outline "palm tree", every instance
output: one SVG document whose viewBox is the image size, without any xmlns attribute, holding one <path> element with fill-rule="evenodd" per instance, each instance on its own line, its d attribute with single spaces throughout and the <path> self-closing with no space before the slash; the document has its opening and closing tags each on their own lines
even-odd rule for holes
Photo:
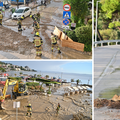
<svg viewBox="0 0 120 120">
<path fill-rule="evenodd" d="M 37 75 L 38 78 L 42 76 L 41 75 Z"/>
<path fill-rule="evenodd" d="M 79 80 L 76 80 L 78 86 L 79 83 L 81 83 L 81 80 L 77 79 Z"/>
<path fill-rule="evenodd" d="M 20 76 L 24 73 L 20 72 Z"/>
<path fill-rule="evenodd" d="M 16 76 L 18 74 L 14 74 L 16 78 Z"/>
<path fill-rule="evenodd" d="M 74 79 L 71 79 L 71 82 L 74 82 Z"/>
<path fill-rule="evenodd" d="M 46 77 L 47 80 L 49 77 L 49 75 L 44 76 Z"/>
</svg>

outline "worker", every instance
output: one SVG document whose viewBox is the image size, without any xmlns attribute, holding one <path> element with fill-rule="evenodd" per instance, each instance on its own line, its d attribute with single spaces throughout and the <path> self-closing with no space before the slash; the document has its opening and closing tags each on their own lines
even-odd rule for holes
<svg viewBox="0 0 120 120">
<path fill-rule="evenodd" d="M 57 114 L 59 113 L 60 105 L 58 102 L 57 110 L 56 108 Z"/>
<path fill-rule="evenodd" d="M 56 45 L 58 52 L 59 53 L 61 53 L 60 49 L 57 43 L 58 37 L 57 39 L 57 35 L 56 37 L 51 31 L 51 39 L 52 45 L 51 50 L 53 53 L 53 49 Z"/>
<path fill-rule="evenodd" d="M 30 16 L 33 20 L 33 28 L 34 26 L 34 21 L 38 20 L 36 19 L 36 15 L 34 14 L 35 15 L 30 15 Z"/>
<path fill-rule="evenodd" d="M 0 25 L 2 25 L 2 22 L 3 16 L 0 10 Z"/>
<path fill-rule="evenodd" d="M 30 103 L 28 106 L 23 106 L 26 107 L 27 107 L 27 113 L 26 115 L 27 117 L 29 112 L 31 117 L 32 115 L 32 107 Z"/>
<path fill-rule="evenodd" d="M 22 17 L 18 19 L 18 24 L 17 22 L 18 26 L 18 31 L 22 31 L 22 20 L 25 18 L 23 17 Z"/>
<path fill-rule="evenodd" d="M 39 23 L 36 21 L 34 21 L 34 31 L 33 31 L 36 35 L 36 32 L 39 32 L 40 28 Z"/>
<path fill-rule="evenodd" d="M 36 15 L 37 22 L 40 23 L 40 14 L 39 11 Z"/>
<path fill-rule="evenodd" d="M 33 43 L 35 44 L 36 50 L 36 56 L 41 56 L 42 54 L 42 49 L 43 41 L 39 34 L 39 32 L 35 32 L 37 33 L 35 34 Z"/>
</svg>

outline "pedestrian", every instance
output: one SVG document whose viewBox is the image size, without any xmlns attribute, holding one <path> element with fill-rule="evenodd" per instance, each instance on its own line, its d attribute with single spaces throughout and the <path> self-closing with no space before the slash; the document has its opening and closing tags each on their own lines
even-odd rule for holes
<svg viewBox="0 0 120 120">
<path fill-rule="evenodd" d="M 2 25 L 2 22 L 3 16 L 0 10 L 0 25 Z"/>
<path fill-rule="evenodd" d="M 57 47 L 58 53 L 61 53 L 60 49 L 57 43 L 58 37 L 51 32 L 51 42 L 52 44 L 51 49 L 52 53 L 55 46 Z"/>
<path fill-rule="evenodd" d="M 26 107 L 27 107 L 27 111 L 26 115 L 27 117 L 30 112 L 30 118 L 32 115 L 32 107 L 30 103 L 28 106 L 23 106 Z"/>
<path fill-rule="evenodd" d="M 60 107 L 61 107 L 59 103 L 58 104 L 56 111 L 58 115 L 59 111 Z"/>
<path fill-rule="evenodd" d="M 36 32 L 35 37 L 34 35 L 33 43 L 35 44 L 36 50 L 36 56 L 42 56 L 42 49 L 43 41 L 39 34 L 39 32 Z"/>
</svg>

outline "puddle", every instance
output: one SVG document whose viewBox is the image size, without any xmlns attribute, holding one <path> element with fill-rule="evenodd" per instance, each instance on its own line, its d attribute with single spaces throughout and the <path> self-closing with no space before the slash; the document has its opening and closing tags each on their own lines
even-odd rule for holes
<svg viewBox="0 0 120 120">
<path fill-rule="evenodd" d="M 120 86 L 117 88 L 111 88 L 103 90 L 99 95 L 100 98 L 111 99 L 115 94 L 120 95 Z"/>
</svg>

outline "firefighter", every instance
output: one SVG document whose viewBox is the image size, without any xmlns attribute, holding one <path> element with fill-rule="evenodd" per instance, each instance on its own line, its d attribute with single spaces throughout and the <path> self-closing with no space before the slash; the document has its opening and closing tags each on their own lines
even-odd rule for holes
<svg viewBox="0 0 120 120">
<path fill-rule="evenodd" d="M 60 106 L 59 102 L 56 110 L 57 114 L 59 113 Z"/>
<path fill-rule="evenodd" d="M 17 22 L 18 26 L 18 31 L 22 31 L 22 20 L 25 18 L 23 17 L 22 17 L 18 19 L 18 24 Z"/>
<path fill-rule="evenodd" d="M 36 21 L 34 21 L 34 31 L 35 35 L 37 31 L 38 33 L 40 29 L 39 23 Z"/>
<path fill-rule="evenodd" d="M 0 10 L 0 25 L 2 25 L 2 22 L 3 16 Z"/>
<path fill-rule="evenodd" d="M 29 112 L 31 117 L 32 115 L 32 107 L 30 103 L 28 106 L 23 106 L 26 107 L 27 107 L 27 113 L 26 115 L 27 117 Z"/>
<path fill-rule="evenodd" d="M 30 15 L 30 16 L 33 20 L 33 28 L 34 26 L 34 22 L 37 20 L 35 14 L 34 15 Z"/>
<path fill-rule="evenodd" d="M 60 49 L 57 43 L 58 37 L 57 39 L 57 35 L 56 37 L 51 31 L 51 44 L 52 42 L 51 50 L 53 53 L 53 49 L 56 45 L 58 52 L 59 53 L 61 53 Z"/>
<path fill-rule="evenodd" d="M 35 32 L 37 33 L 35 34 L 33 43 L 35 44 L 36 50 L 36 56 L 41 56 L 42 54 L 42 49 L 43 41 L 39 34 L 39 32 Z"/>
<path fill-rule="evenodd" d="M 36 15 L 37 22 L 40 23 L 40 14 L 39 11 Z"/>
</svg>

